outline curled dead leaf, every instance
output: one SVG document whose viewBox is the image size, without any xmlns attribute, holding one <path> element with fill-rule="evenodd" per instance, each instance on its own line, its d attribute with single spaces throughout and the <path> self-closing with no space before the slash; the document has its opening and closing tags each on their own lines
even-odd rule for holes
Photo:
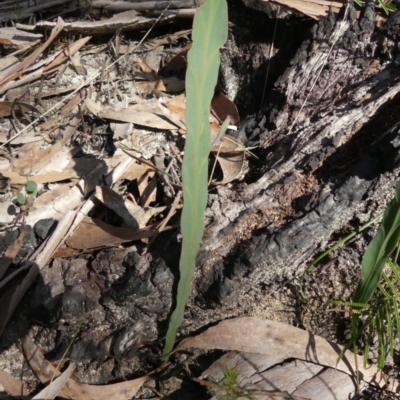
<svg viewBox="0 0 400 400">
<path fill-rule="evenodd" d="M 338 357 L 341 351 L 342 347 L 323 338 L 301 329 L 280 322 L 266 320 L 256 317 L 243 317 L 223 321 L 217 325 L 194 337 L 183 340 L 177 347 L 177 351 L 192 348 L 229 350 L 269 355 L 284 358 L 294 358 L 330 367 L 344 372 L 353 377 L 357 368 L 361 379 L 374 385 L 385 386 L 387 383 L 374 365 L 363 366 L 363 357 L 356 355 L 349 351 L 346 352 L 342 360 L 338 362 Z M 400 389 L 399 381 L 392 381 L 390 389 L 395 392 Z"/>
</svg>

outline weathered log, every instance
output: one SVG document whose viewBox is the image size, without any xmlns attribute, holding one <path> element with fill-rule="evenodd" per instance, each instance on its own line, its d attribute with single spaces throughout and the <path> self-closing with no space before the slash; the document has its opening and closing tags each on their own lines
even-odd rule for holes
<svg viewBox="0 0 400 400">
<path fill-rule="evenodd" d="M 208 212 L 208 224 L 203 243 L 196 283 L 199 299 L 223 302 L 218 319 L 233 314 L 260 313 L 265 304 L 261 301 L 265 287 L 276 288 L 276 283 L 296 278 L 303 272 L 311 256 L 324 248 L 334 232 L 342 231 L 354 219 L 369 220 L 387 201 L 393 192 L 398 172 L 399 127 L 394 121 L 378 132 L 370 128 L 370 124 L 400 91 L 400 84 L 395 52 L 396 44 L 386 38 L 385 33 L 374 29 L 374 3 L 369 1 L 358 21 L 351 5 L 338 20 L 334 15 L 316 25 L 309 40 L 304 41 L 288 68 L 276 83 L 263 112 L 245 121 L 238 135 L 245 141 L 259 136 L 264 156 L 262 171 L 255 183 L 232 188 L 220 188 L 217 194 L 210 196 L 211 207 Z M 263 233 L 254 232 L 254 226 Z M 392 56 L 394 61 L 386 62 Z"/>
</svg>

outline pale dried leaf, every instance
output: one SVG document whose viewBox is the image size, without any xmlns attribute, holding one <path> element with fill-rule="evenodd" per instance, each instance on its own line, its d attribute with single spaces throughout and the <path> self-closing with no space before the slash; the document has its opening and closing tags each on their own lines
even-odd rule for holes
<svg viewBox="0 0 400 400">
<path fill-rule="evenodd" d="M 4 73 L 6 68 L 11 68 L 19 62 L 18 58 L 14 56 L 9 56 L 5 57 L 1 57 L 0 60 L 0 73 Z"/>
<path fill-rule="evenodd" d="M 157 98 L 157 103 L 162 114 L 164 115 L 172 122 L 183 130 L 186 130 L 186 125 L 184 121 L 184 115 L 185 111 L 180 108 L 173 105 L 171 105 L 168 107 L 164 106 Z M 178 111 L 176 112 L 172 111 L 174 110 Z"/>
<path fill-rule="evenodd" d="M 59 197 L 66 194 L 74 185 L 73 183 L 67 183 L 63 184 L 53 185 L 56 186 L 48 189 L 51 189 L 45 192 L 35 199 L 34 206 L 38 209 L 51 202 L 52 202 Z"/>
<path fill-rule="evenodd" d="M 0 384 L 3 386 L 5 393 L 6 391 L 9 395 L 17 397 L 22 396 L 26 396 L 30 393 L 24 382 L 22 382 L 13 377 L 12 375 L 4 371 L 0 371 Z"/>
<path fill-rule="evenodd" d="M 22 144 L 31 143 L 44 140 L 39 136 L 35 136 L 33 131 L 30 131 L 17 137 L 9 143 L 12 145 L 17 145 Z M 8 141 L 14 134 L 11 134 L 11 135 L 7 132 L 0 130 L 0 143 L 4 143 Z"/>
<path fill-rule="evenodd" d="M 75 364 L 70 364 L 68 368 L 59 376 L 54 380 L 45 388 L 32 398 L 32 400 L 53 400 L 65 386 L 71 375 L 75 369 Z"/>
<path fill-rule="evenodd" d="M 85 249 L 96 248 L 102 246 L 108 246 L 138 240 L 151 237 L 155 234 L 155 231 L 148 229 L 137 229 L 121 228 L 113 226 L 92 218 L 85 217 L 82 221 L 79 226 L 66 243 L 68 246 L 74 249 Z"/>
<path fill-rule="evenodd" d="M 40 115 L 41 114 L 39 110 L 35 107 L 27 103 L 6 101 L 0 101 L 0 117 L 3 117 L 12 115 L 13 110 L 16 115 L 23 113 L 32 112 L 36 113 Z"/>
<path fill-rule="evenodd" d="M 98 385 L 98 386 L 79 383 L 70 378 L 59 394 L 59 396 L 75 400 L 131 400 L 142 386 L 148 379 L 148 374 L 137 379 L 114 384 L 104 385 Z M 42 383 L 47 383 L 55 376 L 59 376 L 60 372 L 48 361 L 44 357 L 40 350 L 33 341 L 29 334 L 23 338 L 21 343 L 26 359 L 33 371 L 38 377 Z"/>
<path fill-rule="evenodd" d="M 27 46 L 32 46 L 40 42 L 40 41 L 43 36 L 42 34 L 27 32 L 20 30 L 15 27 L 2 27 L 0 30 L 0 41 L 2 45 L 6 45 L 11 47 L 15 49 L 19 49 L 23 48 Z"/>
<path fill-rule="evenodd" d="M 95 115 L 101 118 L 127 122 L 158 129 L 173 130 L 177 129 L 177 127 L 154 113 L 144 111 L 140 111 L 132 107 L 124 108 L 102 105 L 86 98 L 86 104 L 89 110 Z"/>
<path fill-rule="evenodd" d="M 125 138 L 133 132 L 133 124 L 130 122 L 111 122 L 110 125 L 111 130 L 114 132 L 113 138 L 117 140 L 120 139 Z M 112 105 L 117 107 L 126 108 L 128 107 L 128 100 L 126 96 L 121 100 Z"/>
<path fill-rule="evenodd" d="M 294 358 L 338 369 L 350 375 L 354 375 L 356 369 L 353 352 L 347 351 L 343 359 L 337 363 L 338 356 L 342 348 L 338 345 L 301 329 L 280 322 L 266 320 L 256 317 L 243 317 L 224 321 L 195 337 L 186 339 L 181 342 L 177 349 L 180 350 L 192 348 L 232 350 L 276 356 L 285 358 Z M 378 373 L 376 366 L 370 365 L 365 368 L 363 366 L 363 357 L 357 355 L 358 361 L 358 369 L 363 380 L 367 382 L 385 384 Z"/>
<path fill-rule="evenodd" d="M 43 68 L 40 68 L 28 74 L 25 74 L 25 75 L 16 80 L 11 80 L 6 83 L 1 87 L 0 88 L 0 94 L 2 94 L 6 92 L 11 89 L 24 85 L 39 79 L 42 77 L 43 73 Z"/>
</svg>

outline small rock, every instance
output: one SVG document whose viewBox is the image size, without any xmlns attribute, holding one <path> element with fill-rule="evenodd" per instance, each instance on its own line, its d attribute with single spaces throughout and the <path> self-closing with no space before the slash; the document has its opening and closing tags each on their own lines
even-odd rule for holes
<svg viewBox="0 0 400 400">
<path fill-rule="evenodd" d="M 157 263 L 155 270 L 152 277 L 152 283 L 156 286 L 158 286 L 168 281 L 169 280 L 174 278 L 173 274 L 172 273 L 163 260 L 160 259 Z"/>
<path fill-rule="evenodd" d="M 42 219 L 40 220 L 34 225 L 34 229 L 36 234 L 39 238 L 44 239 L 47 237 L 49 232 L 55 223 L 55 220 L 52 218 L 46 218 L 48 219 Z"/>
<path fill-rule="evenodd" d="M 18 238 L 19 234 L 19 230 L 17 229 L 16 229 L 9 232 L 5 235 L 3 239 L 4 243 L 5 246 L 8 247 Z"/>
</svg>

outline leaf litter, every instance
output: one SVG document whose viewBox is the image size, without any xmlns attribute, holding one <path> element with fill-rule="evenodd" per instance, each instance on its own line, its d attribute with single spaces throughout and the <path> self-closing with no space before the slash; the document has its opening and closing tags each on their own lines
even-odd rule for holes
<svg viewBox="0 0 400 400">
<path fill-rule="evenodd" d="M 59 16 L 56 22 L 39 22 L 35 27 L 16 25 L 27 41 L 13 43 L 9 31 L 0 29 L 0 39 L 3 35 L 16 48 L 32 51 L 21 60 L 12 55 L 0 60 L 0 132 L 0 165 L 4 162 L 3 177 L 10 180 L 6 210 L 0 213 L 0 226 L 4 233 L 22 227 L 19 237 L 6 251 L 0 265 L 2 295 L 0 299 L 1 335 L 16 308 L 37 277 L 54 258 L 76 256 L 97 250 L 137 241 L 148 243 L 161 231 L 177 227 L 174 217 L 181 206 L 181 186 L 182 138 L 186 135 L 184 82 L 182 75 L 190 45 L 190 29 L 133 44 L 116 34 L 107 44 L 96 44 L 91 35 L 78 39 L 68 38 L 68 43 L 56 42 L 61 33 L 72 32 L 88 35 L 149 27 L 161 19 L 139 16 L 136 12 L 125 11 L 106 20 L 65 23 Z M 226 321 L 199 336 L 182 342 L 177 350 L 193 347 L 236 351 L 223 357 L 230 358 L 254 352 L 274 366 L 286 358 L 296 358 L 335 369 L 337 353 L 330 344 L 326 350 L 317 336 L 311 338 L 324 348 L 316 352 L 309 346 L 311 334 L 298 330 L 292 336 L 283 334 L 282 326 L 271 336 L 275 323 L 261 320 Z M 29 366 L 44 385 L 54 381 L 33 398 L 53 398 L 58 395 L 74 399 L 131 399 L 149 378 L 148 374 L 138 379 L 101 386 L 82 384 L 73 379 L 73 363 L 63 374 L 48 361 L 28 333 L 21 342 Z M 224 185 L 238 178 L 244 166 L 247 153 L 243 143 L 228 134 L 220 138 L 218 134 L 222 123 L 228 116 L 234 125 L 239 121 L 237 107 L 222 93 L 217 93 L 213 99 L 210 120 L 213 144 L 212 153 L 220 168 L 220 176 L 212 178 L 212 185 Z M 34 226 L 44 220 L 53 220 L 56 226 L 35 243 L 35 250 L 18 259 L 25 233 L 25 224 Z M 17 196 L 28 180 L 37 182 L 39 189 L 28 211 L 18 213 Z M 0 381 L 9 396 L 26 395 L 30 392 L 23 383 L 6 372 L 1 372 Z M 48 28 L 52 31 L 43 44 L 38 46 L 38 36 L 24 32 L 38 32 Z M 363 371 L 368 382 L 375 373 L 373 369 Z M 161 22 L 167 23 L 175 19 L 172 13 Z M 349 372 L 344 362 L 337 368 Z M 293 337 L 304 338 L 305 342 L 293 341 Z M 207 370 L 200 378 L 199 382 L 207 378 Z M 286 333 L 296 328 L 285 326 Z M 262 328 L 267 329 L 257 336 Z"/>
<path fill-rule="evenodd" d="M 146 242 L 160 232 L 177 226 L 175 216 L 181 207 L 181 188 L 180 173 L 183 149 L 181 137 L 186 134 L 184 82 L 180 65 L 176 73 L 172 63 L 163 71 L 169 59 L 180 58 L 187 52 L 191 31 L 185 30 L 135 44 L 125 44 L 117 35 L 106 45 L 107 52 L 101 51 L 102 45 L 93 45 L 91 35 L 64 43 L 56 41 L 60 34 L 76 30 L 90 34 L 98 29 L 115 31 L 115 25 L 140 22 L 141 17 L 130 18 L 132 13 L 122 13 L 105 22 L 66 23 L 59 17 L 55 23 L 38 23 L 35 29 L 51 27 L 51 33 L 41 46 L 36 41 L 29 55 L 21 59 L 10 56 L 10 62 L 0 64 L 0 93 L 4 97 L 0 101 L 0 157 L 9 168 L 5 168 L 3 178 L 9 180 L 8 205 L 15 205 L 13 213 L 2 217 L 0 223 L 4 233 L 28 225 L 35 226 L 45 220 L 54 221 L 52 229 L 36 242 L 37 249 L 18 260 L 25 233 L 23 228 L 18 239 L 9 248 L 1 261 L 3 279 L 0 283 L 4 295 L 0 298 L 2 317 L 0 328 L 3 332 L 15 309 L 42 270 L 56 257 L 69 257 L 124 243 Z M 57 395 L 79 399 L 85 393 L 85 398 L 131 398 L 146 380 L 147 376 L 134 381 L 100 387 L 78 384 L 71 379 L 72 363 L 63 378 L 58 378 L 34 398 L 53 398 Z M 36 356 L 42 357 L 39 369 L 31 364 L 33 370 L 46 384 L 53 378 L 40 376 L 47 370 L 56 375 L 54 368 L 45 361 L 39 350 L 29 354 L 29 347 L 36 346 L 25 337 L 23 347 L 32 363 Z M 17 197 L 28 181 L 35 181 L 38 188 L 27 211 L 19 212 Z M 15 390 L 7 389 L 12 379 L 3 374 L 1 380 L 9 395 L 15 395 Z M 225 183 L 236 178 L 233 173 L 226 173 Z M 175 55 L 163 50 L 174 43 Z M 219 122 L 210 114 L 214 129 L 218 130 Z M 171 104 L 179 97 L 179 113 Z M 183 53 L 179 53 L 179 46 L 183 43 Z M 218 157 L 225 157 L 223 148 Z M 233 113 L 230 107 L 224 114 Z M 20 24 L 18 29 L 29 29 Z M 106 218 L 107 213 L 116 217 Z M 170 100 L 172 109 L 167 108 Z"/>
</svg>

